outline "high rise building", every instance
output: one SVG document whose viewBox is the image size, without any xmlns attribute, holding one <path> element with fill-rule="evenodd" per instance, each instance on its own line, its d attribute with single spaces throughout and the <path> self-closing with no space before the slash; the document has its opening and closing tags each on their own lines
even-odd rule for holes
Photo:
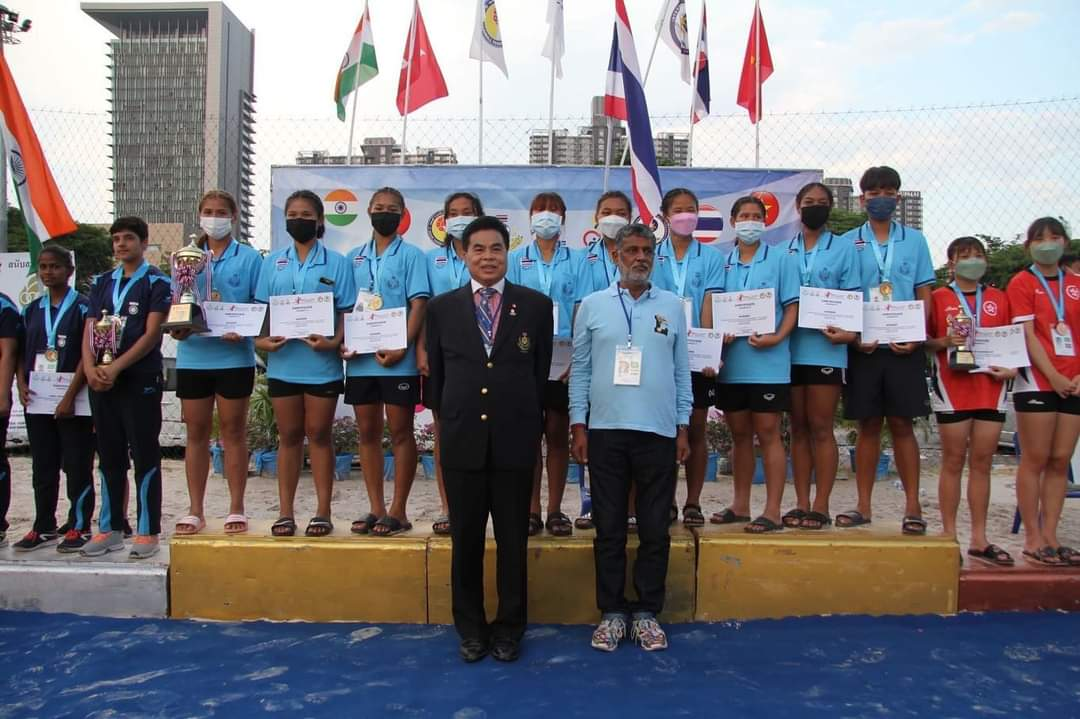
<svg viewBox="0 0 1080 719">
<path fill-rule="evenodd" d="M 921 230 L 923 229 L 923 200 L 921 191 L 913 190 L 900 190 L 895 219 L 905 225 Z M 834 177 L 825 177 L 823 183 L 833 191 L 834 195 L 836 208 L 848 212 L 862 212 L 859 202 L 859 195 L 856 191 L 850 178 Z"/>
<path fill-rule="evenodd" d="M 921 230 L 923 227 L 923 199 L 920 191 L 912 190 L 901 190 L 899 200 L 896 217 L 902 224 Z"/>
<path fill-rule="evenodd" d="M 83 2 L 80 8 L 116 36 L 108 44 L 110 92 L 114 215 L 138 215 L 152 223 L 182 223 L 187 234 L 198 231 L 197 200 L 206 189 L 227 189 L 239 203 L 239 238 L 250 239 L 252 228 L 252 189 L 254 126 L 253 63 L 254 36 L 221 1 L 201 2 Z"/>
<path fill-rule="evenodd" d="M 399 164 L 401 160 L 401 147 L 393 137 L 364 138 L 359 151 L 352 158 L 352 165 L 382 165 Z M 405 156 L 405 164 L 449 165 L 458 163 L 455 151 L 449 147 L 416 147 L 414 152 L 407 152 Z M 326 150 L 300 151 L 296 157 L 296 165 L 348 165 L 349 158 L 345 155 L 332 155 Z"/>
<path fill-rule="evenodd" d="M 830 177 L 825 177 L 823 183 L 833 191 L 835 202 L 835 208 L 848 212 L 854 212 L 859 211 L 858 203 L 855 197 L 852 180 L 850 178 Z"/>
<path fill-rule="evenodd" d="M 608 119 L 603 113 L 603 97 L 594 96 L 590 102 L 591 116 L 591 125 L 579 127 L 576 135 L 571 135 L 568 129 L 562 128 L 553 130 L 554 150 L 552 160 L 555 165 L 590 165 L 603 164 L 608 134 Z M 529 164 L 547 164 L 549 160 L 549 137 L 546 129 L 537 129 L 530 132 L 529 145 Z M 626 129 L 621 121 L 612 121 L 612 164 L 618 164 L 626 144 Z"/>
<path fill-rule="evenodd" d="M 661 166 L 688 166 L 689 152 L 689 134 L 684 132 L 662 132 L 655 135 L 654 142 L 657 164 Z"/>
</svg>

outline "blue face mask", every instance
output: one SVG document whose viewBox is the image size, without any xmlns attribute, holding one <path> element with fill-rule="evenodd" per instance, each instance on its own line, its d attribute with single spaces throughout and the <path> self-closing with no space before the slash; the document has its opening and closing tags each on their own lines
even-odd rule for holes
<svg viewBox="0 0 1080 719">
<path fill-rule="evenodd" d="M 555 238 L 560 234 L 562 222 L 562 218 L 558 213 L 547 211 L 543 211 L 535 213 L 531 217 L 530 230 L 537 237 L 541 239 L 548 240 Z"/>
<path fill-rule="evenodd" d="M 889 219 L 895 211 L 897 204 L 897 198 L 894 196 L 877 196 L 866 201 L 866 210 L 868 215 L 871 219 L 881 221 Z"/>
<path fill-rule="evenodd" d="M 761 221 L 740 221 L 734 223 L 735 232 L 737 237 L 745 243 L 749 245 L 757 244 L 765 230 L 765 223 Z"/>
<path fill-rule="evenodd" d="M 446 232 L 451 236 L 458 239 L 462 238 L 464 230 L 476 217 L 466 215 L 447 218 L 445 224 Z"/>
</svg>

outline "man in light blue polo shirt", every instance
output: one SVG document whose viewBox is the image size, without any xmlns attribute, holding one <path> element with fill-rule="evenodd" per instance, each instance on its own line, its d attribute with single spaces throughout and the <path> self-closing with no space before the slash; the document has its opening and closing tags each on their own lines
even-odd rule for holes
<svg viewBox="0 0 1080 719">
<path fill-rule="evenodd" d="M 597 603 L 603 617 L 592 638 L 592 647 L 612 652 L 626 633 L 626 615 L 633 614 L 631 637 L 649 652 L 666 648 L 667 638 L 656 619 L 663 606 L 670 543 L 668 514 L 675 492 L 676 462 L 683 462 L 689 453 L 687 429 L 692 401 L 685 318 L 680 298 L 649 283 L 656 237 L 645 225 L 631 223 L 616 234 L 616 256 L 621 278 L 606 291 L 594 293 L 582 302 L 576 322 L 570 386 L 570 406 L 574 458 L 590 466 L 596 539 L 594 543 L 597 583 Z M 635 486 L 640 544 L 634 570 L 634 583 L 639 595 L 635 603 L 625 598 L 627 512 L 631 483 Z"/>
<path fill-rule="evenodd" d="M 844 393 L 845 417 L 859 422 L 856 452 L 857 508 L 838 514 L 836 522 L 837 527 L 851 527 L 871 523 L 871 500 L 880 448 L 882 421 L 887 420 L 894 447 L 897 468 L 904 486 L 906 503 L 902 533 L 920 535 L 927 532 L 918 497 L 920 461 L 918 443 L 913 430 L 913 419 L 929 414 L 929 399 L 921 343 L 863 344 L 858 341 L 849 348 L 849 371 Z M 935 275 L 926 238 L 916 229 L 892 220 L 898 201 L 901 180 L 897 171 L 889 166 L 868 168 L 860 180 L 860 202 L 870 218 L 867 223 L 846 233 L 840 240 L 853 243 L 859 261 L 864 299 L 869 302 L 921 300 L 928 319 Z"/>
<path fill-rule="evenodd" d="M 367 515 L 352 523 L 353 533 L 393 536 L 411 529 L 406 507 L 417 464 L 417 452 L 413 427 L 415 408 L 420 400 L 420 382 L 416 354 L 426 303 L 431 294 L 423 250 L 404 241 L 397 231 L 405 208 L 404 198 L 395 188 L 378 189 L 372 196 L 368 210 L 373 229 L 371 240 L 352 250 L 346 257 L 357 292 L 357 312 L 406 308 L 406 348 L 358 354 L 343 346 L 343 356 L 347 359 L 345 403 L 353 405 L 360 438 L 361 463 L 370 506 Z M 383 493 L 383 441 L 384 406 L 395 464 L 393 500 L 388 512 Z"/>
</svg>

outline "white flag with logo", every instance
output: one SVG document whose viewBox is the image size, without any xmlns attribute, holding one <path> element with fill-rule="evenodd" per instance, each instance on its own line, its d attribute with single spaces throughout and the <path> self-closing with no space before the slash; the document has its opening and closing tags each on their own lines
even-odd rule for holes
<svg viewBox="0 0 1080 719">
<path fill-rule="evenodd" d="M 482 62 L 489 61 L 496 65 L 508 79 L 508 74 L 505 62 L 500 28 L 496 9 L 495 0 L 478 0 L 477 18 L 469 56 Z"/>
<path fill-rule="evenodd" d="M 550 0 L 547 15 L 547 21 L 549 29 L 546 41 L 541 55 L 548 58 L 555 64 L 556 75 L 560 80 L 563 76 L 561 61 L 565 51 L 563 11 L 563 0 Z"/>
<path fill-rule="evenodd" d="M 685 83 L 691 84 L 691 72 L 686 9 L 685 0 L 665 0 L 661 9 L 655 28 L 663 42 L 675 53 L 680 63 L 680 76 Z"/>
</svg>

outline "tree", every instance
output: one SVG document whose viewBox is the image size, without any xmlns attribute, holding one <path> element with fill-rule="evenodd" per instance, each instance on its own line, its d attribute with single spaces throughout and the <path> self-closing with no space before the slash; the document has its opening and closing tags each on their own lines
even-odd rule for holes
<svg viewBox="0 0 1080 719">
<path fill-rule="evenodd" d="M 92 277 L 112 268 L 114 264 L 110 237 L 107 231 L 98 226 L 79 223 L 76 231 L 47 241 L 44 245 L 59 244 L 75 253 L 77 267 L 76 288 L 83 290 L 87 288 Z M 8 246 L 10 252 L 27 252 L 29 248 L 22 212 L 17 208 L 8 208 Z"/>
<path fill-rule="evenodd" d="M 841 235 L 863 224 L 867 221 L 867 215 L 863 212 L 849 212 L 834 208 L 830 214 L 828 222 L 828 229 L 837 235 Z"/>
<path fill-rule="evenodd" d="M 973 235 L 982 242 L 987 250 L 987 272 L 983 279 L 985 284 L 1004 290 L 1012 276 L 1030 266 L 1032 261 L 1019 238 L 1009 241 L 1004 241 L 999 237 L 982 234 Z M 939 285 L 943 285 L 951 281 L 947 263 L 936 269 L 935 274 Z M 1075 239 L 1070 241 L 1067 252 L 1080 255 L 1080 240 Z"/>
</svg>

